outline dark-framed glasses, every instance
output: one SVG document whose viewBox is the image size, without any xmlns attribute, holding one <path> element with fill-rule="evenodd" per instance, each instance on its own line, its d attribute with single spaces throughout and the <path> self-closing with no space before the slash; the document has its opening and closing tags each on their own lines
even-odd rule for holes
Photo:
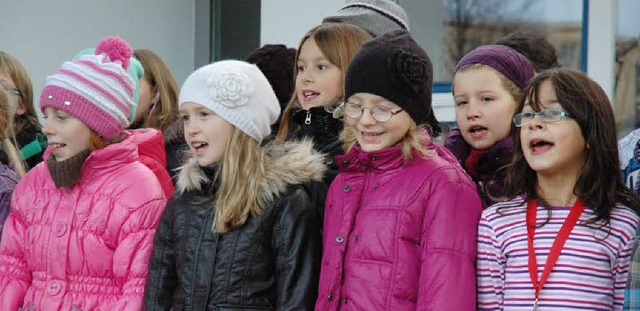
<svg viewBox="0 0 640 311">
<path fill-rule="evenodd" d="M 379 105 L 372 108 L 366 108 L 354 103 L 350 102 L 343 103 L 343 110 L 345 115 L 350 118 L 355 119 L 360 118 L 363 114 L 365 109 L 369 109 L 372 117 L 379 122 L 386 122 L 390 120 L 393 116 L 404 110 L 401 107 L 394 111 L 386 106 Z"/>
<path fill-rule="evenodd" d="M 3 84 L 0 84 L 0 88 L 2 88 L 5 92 L 9 94 L 10 93 L 18 96 L 22 96 L 22 93 L 17 88 L 11 87 L 7 85 Z"/>
<path fill-rule="evenodd" d="M 553 123 L 562 121 L 563 117 L 573 118 L 570 114 L 559 109 L 544 109 L 537 112 L 523 112 L 516 115 L 513 119 L 513 121 L 516 127 L 521 127 L 529 123 L 534 119 L 536 115 L 539 117 L 542 122 L 547 123 Z"/>
</svg>

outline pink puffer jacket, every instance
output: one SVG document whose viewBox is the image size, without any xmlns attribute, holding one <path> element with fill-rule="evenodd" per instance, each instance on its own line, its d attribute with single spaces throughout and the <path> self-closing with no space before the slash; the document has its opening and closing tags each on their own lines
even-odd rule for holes
<svg viewBox="0 0 640 311">
<path fill-rule="evenodd" d="M 149 259 L 153 246 L 153 236 L 166 202 L 162 188 L 153 173 L 138 160 L 138 149 L 131 136 L 124 141 L 91 153 L 82 166 L 82 177 L 78 183 L 70 187 L 56 189 L 45 161 L 30 171 L 15 188 L 12 201 L 13 210 L 6 222 L 0 246 L 0 310 L 16 310 L 21 307 L 25 310 L 141 310 Z"/>
<path fill-rule="evenodd" d="M 324 251 L 316 310 L 388 310 L 475 311 L 476 288 L 475 282 L 476 231 L 482 208 L 475 186 L 450 152 L 439 146 L 431 145 L 433 155 L 426 159 L 415 155 L 412 160 L 404 161 L 400 145 L 366 154 L 357 144 L 347 154 L 335 158 L 341 172 L 331 185 L 327 198 L 324 219 Z"/>
</svg>

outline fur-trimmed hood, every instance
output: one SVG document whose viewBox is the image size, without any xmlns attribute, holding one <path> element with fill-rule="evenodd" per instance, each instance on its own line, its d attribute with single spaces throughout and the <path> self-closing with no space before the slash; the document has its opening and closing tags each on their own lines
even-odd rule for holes
<svg viewBox="0 0 640 311">
<path fill-rule="evenodd" d="M 291 185 L 308 183 L 314 181 L 321 182 L 327 169 L 324 162 L 326 155 L 317 151 L 313 147 L 313 142 L 309 139 L 302 139 L 304 140 L 285 142 L 280 144 L 270 143 L 263 147 L 266 151 L 265 166 L 266 176 L 261 182 L 259 188 L 261 198 L 261 202 L 269 201 L 286 191 L 287 187 Z M 192 157 L 180 170 L 176 188 L 179 193 L 183 193 L 187 191 L 202 190 L 202 186 L 210 182 L 210 178 Z"/>
</svg>

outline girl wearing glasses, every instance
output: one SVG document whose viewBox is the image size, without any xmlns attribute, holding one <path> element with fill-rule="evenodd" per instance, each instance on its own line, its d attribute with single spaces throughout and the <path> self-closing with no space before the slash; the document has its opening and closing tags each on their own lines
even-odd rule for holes
<svg viewBox="0 0 640 311">
<path fill-rule="evenodd" d="M 33 98 L 32 82 L 26 70 L 17 59 L 4 51 L 0 51 L 0 90 L 7 93 L 12 108 L 11 115 L 14 119 L 13 126 L 11 131 L 22 158 L 26 163 L 27 169 L 31 169 L 43 160 L 43 155 L 47 145 L 46 137 L 42 134 L 42 130 L 34 107 Z"/>
<path fill-rule="evenodd" d="M 428 56 L 404 29 L 383 35 L 366 43 L 350 64 L 346 77 L 344 113 L 345 127 L 340 137 L 344 144 L 346 154 L 335 158 L 340 172 L 331 185 L 327 199 L 324 222 L 322 269 L 316 310 L 473 310 L 476 304 L 475 277 L 475 257 L 476 229 L 482 206 L 474 184 L 447 150 L 433 143 L 426 128 L 435 129 L 438 125 L 431 106 L 432 66 Z"/>
<path fill-rule="evenodd" d="M 453 152 L 467 172 L 476 183 L 485 207 L 503 199 L 505 172 L 503 168 L 510 160 L 513 150 L 513 141 L 509 136 L 511 129 L 511 120 L 516 110 L 517 103 L 522 96 L 522 90 L 534 75 L 534 70 L 528 59 L 509 47 L 498 45 L 489 45 L 480 47 L 465 55 L 455 67 L 452 90 L 454 96 L 457 127 L 449 133 L 444 146 Z"/>
<path fill-rule="evenodd" d="M 580 72 L 567 69 L 551 69 L 536 76 L 525 91 L 526 99 L 521 101 L 517 109 L 520 113 L 513 118 L 515 126 L 515 151 L 508 170 L 505 195 L 513 199 L 495 205 L 483 211 L 478 234 L 478 310 L 622 310 L 631 252 L 638 222 L 640 203 L 631 190 L 627 189 L 620 179 L 614 116 L 608 97 L 598 84 Z"/>
</svg>

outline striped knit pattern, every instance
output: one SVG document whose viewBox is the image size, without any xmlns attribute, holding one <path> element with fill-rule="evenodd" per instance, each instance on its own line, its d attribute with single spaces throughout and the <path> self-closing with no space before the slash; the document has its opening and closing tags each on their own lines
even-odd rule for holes
<svg viewBox="0 0 640 311">
<path fill-rule="evenodd" d="M 540 292 L 538 310 L 621 310 L 622 308 L 631 252 L 638 223 L 638 215 L 628 208 L 618 205 L 612 212 L 610 225 L 604 226 L 602 222 L 591 224 L 585 223 L 596 215 L 587 207 L 568 239 L 546 283 Z M 478 286 L 478 310 L 532 310 L 534 302 L 534 290 L 528 272 L 528 252 L 526 222 L 526 202 L 519 196 L 512 201 L 496 204 L 484 211 L 479 225 L 477 270 Z M 538 276 L 542 274 L 551 246 L 564 221 L 568 215 L 571 207 L 549 207 L 539 206 L 537 212 L 537 224 L 543 224 L 551 210 L 551 215 L 548 223 L 536 229 L 534 243 L 538 266 Z"/>
<path fill-rule="evenodd" d="M 75 61 L 66 62 L 54 74 L 47 77 L 45 87 L 42 93 L 40 105 L 43 113 L 46 107 L 51 107 L 64 110 L 80 120 L 93 130 L 106 139 L 113 139 L 125 128 L 129 125 L 128 117 L 135 104 L 132 99 L 135 83 L 120 63 L 110 61 L 107 55 L 86 55 Z"/>
<path fill-rule="evenodd" d="M 393 1 L 385 0 L 347 0 L 342 8 L 336 12 L 325 17 L 322 22 L 325 23 L 332 22 L 352 24 L 363 28 L 369 31 L 374 37 L 378 37 L 392 31 L 401 29 L 410 30 L 408 17 L 405 11 L 400 5 Z"/>
</svg>

